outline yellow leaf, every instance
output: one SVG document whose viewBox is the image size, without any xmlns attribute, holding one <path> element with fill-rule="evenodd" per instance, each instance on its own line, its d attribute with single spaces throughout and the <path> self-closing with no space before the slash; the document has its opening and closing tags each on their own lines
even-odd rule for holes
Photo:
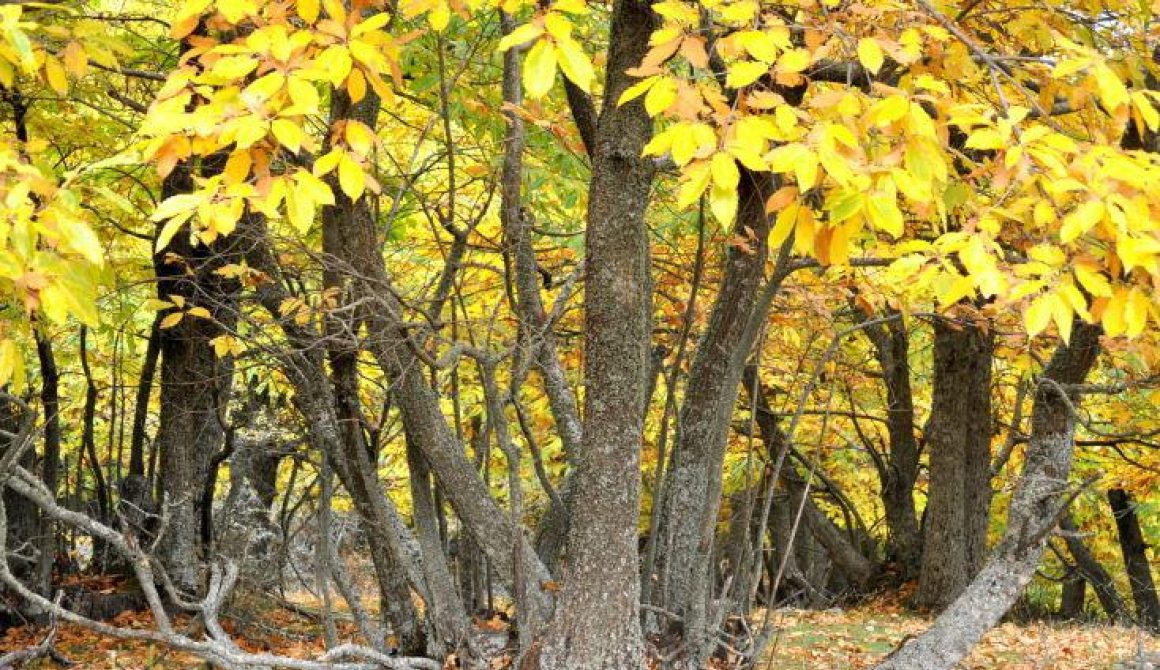
<svg viewBox="0 0 1160 670">
<path fill-rule="evenodd" d="M 177 233 L 189 219 L 192 215 L 192 211 L 188 211 L 174 216 L 167 221 L 157 236 L 155 244 L 155 251 L 159 252 L 167 247 Z"/>
<path fill-rule="evenodd" d="M 339 24 L 345 24 L 346 20 L 346 11 L 342 0 L 323 0 L 323 7 L 325 8 L 327 15 Z"/>
<path fill-rule="evenodd" d="M 1113 293 L 1109 282 L 1098 270 L 1082 264 L 1076 264 L 1073 268 L 1074 275 L 1079 282 L 1087 292 L 1096 297 L 1111 297 Z"/>
<path fill-rule="evenodd" d="M 965 144 L 967 148 L 983 150 L 995 150 L 1002 149 L 1006 144 L 1006 138 L 997 130 L 989 128 L 983 128 L 975 131 L 969 136 Z"/>
<path fill-rule="evenodd" d="M 1123 334 L 1126 328 L 1125 315 L 1125 308 L 1128 294 L 1127 290 L 1120 288 L 1110 297 L 1104 305 L 1101 317 L 1102 324 L 1107 335 L 1114 337 Z"/>
<path fill-rule="evenodd" d="M 314 84 L 304 78 L 295 76 L 287 79 L 287 88 L 291 99 L 294 103 L 292 107 L 284 109 L 280 114 L 285 115 L 291 112 L 298 114 L 312 114 L 318 111 L 320 99 Z"/>
<path fill-rule="evenodd" d="M 734 38 L 752 57 L 766 64 L 766 70 L 776 59 L 778 53 L 777 44 L 766 33 L 754 30 L 738 32 Z"/>
<path fill-rule="evenodd" d="M 632 85 L 621 94 L 617 102 L 618 106 L 623 105 L 646 93 L 657 81 L 659 77 L 653 76 L 644 79 Z"/>
<path fill-rule="evenodd" d="M 232 153 L 227 161 L 223 172 L 224 182 L 228 184 L 244 182 L 248 177 L 252 163 L 251 153 L 246 150 L 240 150 Z"/>
<path fill-rule="evenodd" d="M 364 191 L 365 187 L 365 175 L 360 164 L 348 154 L 344 154 L 338 164 L 339 185 L 344 194 L 353 201 L 357 201 Z"/>
<path fill-rule="evenodd" d="M 344 135 L 347 145 L 351 149 L 357 154 L 366 157 L 370 152 L 374 143 L 374 135 L 370 128 L 361 122 L 350 120 L 345 123 Z"/>
<path fill-rule="evenodd" d="M 710 166 L 704 161 L 699 161 L 685 168 L 683 176 L 684 180 L 678 195 L 678 207 L 683 209 L 689 206 L 699 198 L 708 187 L 711 180 Z"/>
<path fill-rule="evenodd" d="M 800 206 L 797 201 L 784 208 L 778 213 L 774 227 L 770 233 L 769 244 L 773 247 L 779 247 L 789 236 L 793 231 L 798 218 Z"/>
<path fill-rule="evenodd" d="M 187 314 L 192 317 L 211 319 L 212 315 L 207 308 L 200 306 L 193 306 L 187 312 Z"/>
<path fill-rule="evenodd" d="M 293 121 L 286 119 L 275 119 L 271 125 L 271 131 L 280 144 L 288 149 L 293 153 L 298 153 L 301 148 L 304 134 L 299 125 Z"/>
<path fill-rule="evenodd" d="M 1047 327 L 1052 317 L 1053 297 L 1049 294 L 1039 296 L 1032 301 L 1031 305 L 1027 307 L 1024 313 L 1024 326 L 1029 337 L 1034 337 L 1043 331 Z"/>
<path fill-rule="evenodd" d="M 736 189 L 725 188 L 715 184 L 710 189 L 709 203 L 711 211 L 716 219 L 723 225 L 730 225 L 735 217 L 737 208 L 737 193 Z"/>
<path fill-rule="evenodd" d="M 20 355 L 15 343 L 10 339 L 6 338 L 0 341 L 0 385 L 7 385 L 13 376 L 20 362 Z"/>
<path fill-rule="evenodd" d="M 317 159 L 312 167 L 312 171 L 314 175 L 319 177 L 327 175 L 336 168 L 344 154 L 338 147 Z"/>
<path fill-rule="evenodd" d="M 1126 328 L 1125 334 L 1130 338 L 1134 338 L 1142 334 L 1146 327 L 1148 318 L 1149 302 L 1147 297 L 1139 287 L 1133 287 L 1128 294 L 1125 306 L 1124 313 Z"/>
<path fill-rule="evenodd" d="M 733 64 L 728 67 L 725 85 L 730 88 L 738 89 L 753 83 L 759 79 L 769 71 L 769 64 L 758 61 L 740 61 Z"/>
<path fill-rule="evenodd" d="M 964 298 L 975 296 L 975 283 L 972 277 L 966 276 L 958 276 L 949 284 L 946 290 L 939 295 L 939 303 L 944 306 L 956 304 Z"/>
<path fill-rule="evenodd" d="M 1118 108 L 1129 101 L 1129 94 L 1126 87 L 1117 75 L 1107 66 L 1107 65 L 1100 63 L 1094 70 L 1093 75 L 1096 82 L 1101 104 L 1113 116 Z"/>
<path fill-rule="evenodd" d="M 354 68 L 350 72 L 346 79 L 345 87 L 348 95 L 353 103 L 357 103 L 365 98 L 367 91 L 367 85 L 365 77 L 360 69 Z"/>
<path fill-rule="evenodd" d="M 248 56 L 228 56 L 219 59 L 215 62 L 209 73 L 212 77 L 227 81 L 231 81 L 243 78 L 258 67 L 258 62 L 254 59 Z"/>
<path fill-rule="evenodd" d="M 213 347 L 216 356 L 220 358 L 225 356 L 233 351 L 236 343 L 233 337 L 227 334 L 224 334 L 211 339 L 210 342 Z"/>
<path fill-rule="evenodd" d="M 164 317 L 158 326 L 162 329 L 166 329 L 174 327 L 181 322 L 184 316 L 184 312 L 173 312 Z"/>
<path fill-rule="evenodd" d="M 1134 105 L 1148 129 L 1154 132 L 1160 129 L 1160 113 L 1154 105 L 1145 94 L 1139 91 L 1136 91 L 1131 94 Z"/>
<path fill-rule="evenodd" d="M 525 23 L 504 36 L 498 43 L 497 50 L 502 53 L 513 47 L 522 45 L 540 37 L 544 33 L 544 29 L 539 23 Z"/>
<path fill-rule="evenodd" d="M 442 31 L 446 28 L 450 21 L 451 15 L 450 8 L 446 3 L 440 2 L 428 13 L 428 21 L 431 27 L 436 31 Z"/>
<path fill-rule="evenodd" d="M 800 48 L 785 51 L 778 60 L 776 68 L 779 72 L 797 73 L 804 70 L 809 66 L 812 59 L 810 52 Z"/>
<path fill-rule="evenodd" d="M 711 171 L 713 180 L 715 187 L 736 192 L 739 182 L 740 176 L 739 171 L 734 160 L 731 155 L 723 152 L 714 153 L 711 163 Z"/>
<path fill-rule="evenodd" d="M 649 89 L 644 101 L 646 112 L 651 116 L 655 117 L 667 109 L 677 99 L 677 86 L 675 80 L 669 77 L 661 77 Z"/>
<path fill-rule="evenodd" d="M 1103 201 L 1098 200 L 1088 200 L 1064 217 L 1060 232 L 1060 238 L 1063 243 L 1071 242 L 1088 231 L 1103 219 L 1106 211 Z"/>
<path fill-rule="evenodd" d="M 530 50 L 524 62 L 523 83 L 528 96 L 533 99 L 542 97 L 550 91 L 554 82 L 557 62 L 556 52 L 552 44 L 547 39 L 540 39 Z"/>
<path fill-rule="evenodd" d="M 171 302 L 152 297 L 147 299 L 139 306 L 143 309 L 157 311 L 168 309 L 174 306 Z"/>
<path fill-rule="evenodd" d="M 237 24 L 248 15 L 253 14 L 256 10 L 254 3 L 250 0 L 217 0 L 216 7 L 223 17 L 232 24 Z"/>
<path fill-rule="evenodd" d="M 817 156 L 811 151 L 805 151 L 794 164 L 794 172 L 800 191 L 804 192 L 810 190 L 817 183 L 819 171 L 819 165 Z"/>
<path fill-rule="evenodd" d="M 1051 295 L 1052 316 L 1058 330 L 1061 338 L 1065 344 L 1070 344 L 1070 337 L 1072 329 L 1074 315 L 1071 305 L 1057 293 Z"/>
<path fill-rule="evenodd" d="M 301 234 L 306 234 L 313 223 L 316 209 L 315 203 L 309 194 L 301 192 L 297 189 L 289 189 L 286 194 L 287 216 L 292 226 Z"/>
<path fill-rule="evenodd" d="M 319 16 L 320 7 L 319 0 L 297 0 L 297 12 L 300 18 L 308 24 L 313 25 Z"/>
<path fill-rule="evenodd" d="M 895 169 L 891 171 L 891 178 L 897 188 L 910 200 L 917 203 L 928 203 L 932 198 L 931 188 L 925 183 L 918 180 L 910 173 L 901 169 Z"/>
<path fill-rule="evenodd" d="M 861 222 L 857 220 L 852 220 L 832 229 L 828 251 L 828 262 L 833 265 L 845 265 L 849 260 L 851 245 L 851 241 L 861 227 Z"/>
<path fill-rule="evenodd" d="M 877 74 L 884 63 L 884 55 L 880 46 L 876 40 L 872 38 L 863 38 L 859 40 L 857 47 L 858 58 L 861 64 L 873 74 Z"/>
<path fill-rule="evenodd" d="M 57 220 L 60 231 L 67 240 L 68 247 L 81 254 L 87 260 L 96 265 L 101 265 L 104 261 L 105 251 L 98 237 L 88 225 L 82 220 L 70 217 L 63 217 Z"/>
<path fill-rule="evenodd" d="M 884 127 L 906 116 L 909 109 L 909 101 L 901 95 L 893 95 L 879 101 L 873 105 L 868 113 L 869 120 L 877 126 Z"/>
<path fill-rule="evenodd" d="M 51 55 L 46 55 L 44 64 L 46 80 L 51 88 L 58 94 L 63 96 L 67 94 L 69 86 L 67 75 L 61 62 L 55 57 Z"/>
</svg>

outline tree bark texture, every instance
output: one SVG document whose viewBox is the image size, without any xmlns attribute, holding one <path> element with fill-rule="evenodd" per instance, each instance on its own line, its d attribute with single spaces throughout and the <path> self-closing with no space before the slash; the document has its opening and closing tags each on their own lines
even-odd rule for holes
<svg viewBox="0 0 1160 670">
<path fill-rule="evenodd" d="M 714 533 L 721 500 L 722 468 L 727 439 L 750 344 L 747 327 L 754 313 L 769 251 L 767 241 L 769 226 L 764 203 L 772 191 L 772 178 L 746 172 L 741 183 L 739 211 L 734 233 L 743 236 L 749 228 L 756 239 L 750 250 L 731 245 L 725 253 L 723 276 L 706 331 L 695 350 L 681 411 L 678 436 L 666 481 L 665 495 L 660 507 L 658 569 L 664 589 L 657 589 L 655 603 L 682 617 L 684 631 L 690 640 L 705 636 Z"/>
<path fill-rule="evenodd" d="M 1048 534 L 1055 528 L 1068 503 L 1068 477 L 1071 470 L 1076 422 L 1074 409 L 1080 395 L 1067 387 L 1081 383 L 1095 363 L 1099 349 L 1100 328 L 1084 323 L 1075 323 L 1069 345 L 1060 345 L 1043 374 L 1037 389 L 1032 414 L 1032 430 L 1025 456 L 1023 470 L 1012 497 L 1004 535 L 977 576 L 927 631 L 882 661 L 875 670 L 950 670 L 966 656 L 984 634 L 995 625 L 1015 601 L 1033 576 L 1043 552 Z"/>
<path fill-rule="evenodd" d="M 653 125 L 639 100 L 622 106 L 615 102 L 634 80 L 625 71 L 638 65 L 647 49 L 655 18 L 649 3 L 639 0 L 617 0 L 613 5 L 604 104 L 596 128 L 586 225 L 585 330 L 585 385 L 583 437 L 573 476 L 573 506 L 560 601 L 539 649 L 527 658 L 532 668 L 580 670 L 624 670 L 641 667 L 644 652 L 639 613 L 638 525 L 640 498 L 640 459 L 651 333 L 652 295 L 648 233 L 644 220 L 654 171 L 651 161 L 640 156 Z"/>
<path fill-rule="evenodd" d="M 975 324 L 956 324 L 939 321 L 934 325 L 934 375 L 931 413 L 926 430 L 926 441 L 930 455 L 930 479 L 925 527 L 925 537 L 916 603 L 940 611 L 952 602 L 967 586 L 982 566 L 986 551 L 990 501 L 991 383 L 993 336 Z"/>
<path fill-rule="evenodd" d="M 161 357 L 159 429 L 154 447 L 160 451 L 159 485 L 170 521 L 160 546 L 161 561 L 178 587 L 194 591 L 198 585 L 202 497 L 212 457 L 220 450 L 225 434 L 219 416 L 229 395 L 231 367 L 226 359 L 218 358 L 209 341 L 231 329 L 236 320 L 236 281 L 215 274 L 215 270 L 238 259 L 238 239 L 226 238 L 209 245 L 192 244 L 187 234 L 179 233 L 154 259 L 158 299 L 172 301 L 172 296 L 181 296 L 185 310 L 198 305 L 209 311 L 213 318 L 200 318 L 186 314 L 175 326 L 159 330 L 159 348 Z M 163 197 L 189 192 L 193 187 L 189 166 L 178 166 L 163 183 Z M 215 171 L 216 164 L 203 167 Z"/>
</svg>

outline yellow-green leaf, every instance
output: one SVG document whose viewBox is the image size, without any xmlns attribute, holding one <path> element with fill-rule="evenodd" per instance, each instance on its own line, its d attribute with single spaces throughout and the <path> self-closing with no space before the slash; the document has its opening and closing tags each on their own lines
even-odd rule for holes
<svg viewBox="0 0 1160 670">
<path fill-rule="evenodd" d="M 522 45 L 541 36 L 544 32 L 544 28 L 540 25 L 536 23 L 527 23 L 518 27 L 503 37 L 499 42 L 497 49 L 501 53 L 506 51 L 513 47 Z"/>
<path fill-rule="evenodd" d="M 896 239 L 901 236 L 904 230 L 903 216 L 897 205 L 895 195 L 887 193 L 874 193 L 868 200 L 867 213 L 872 225 L 876 228 L 886 232 Z"/>
<path fill-rule="evenodd" d="M 551 42 L 546 39 L 539 39 L 529 51 L 524 63 L 523 76 L 523 83 L 528 97 L 533 99 L 542 97 L 550 91 L 554 83 L 557 61 L 556 51 Z"/>
<path fill-rule="evenodd" d="M 579 43 L 571 38 L 557 40 L 556 48 L 560 69 L 567 78 L 579 88 L 586 92 L 590 92 L 591 84 L 594 77 L 594 70 L 591 61 Z"/>
</svg>

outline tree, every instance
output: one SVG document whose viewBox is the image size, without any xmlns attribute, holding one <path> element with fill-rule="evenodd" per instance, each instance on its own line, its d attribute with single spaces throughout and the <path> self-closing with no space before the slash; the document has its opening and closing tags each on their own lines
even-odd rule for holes
<svg viewBox="0 0 1160 670">
<path fill-rule="evenodd" d="M 1123 490 L 1149 490 L 1160 263 L 1157 61 L 1148 6 L 1052 2 L 1030 9 L 997 3 L 763 2 L 444 2 L 440 0 L 187 0 L 156 17 L 137 8 L 11 5 L 0 8 L 0 84 L 12 115 L 0 156 L 0 381 L 44 439 L 13 429 L 12 445 L 42 445 L 43 469 L 27 453 L 0 466 L 9 512 L 29 502 L 60 529 L 35 547 L 36 576 L 4 567 L 5 587 L 28 602 L 107 634 L 164 643 L 234 668 L 287 662 L 242 653 L 216 621 L 239 570 L 214 542 L 214 500 L 233 501 L 246 480 L 248 444 L 285 442 L 286 468 L 266 475 L 259 507 L 278 515 L 284 529 L 319 533 L 311 574 L 328 616 L 335 594 L 349 605 L 364 647 L 337 646 L 302 669 L 338 660 L 432 668 L 431 658 L 483 662 L 469 605 L 502 601 L 514 611 L 523 668 L 635 668 L 653 651 L 681 668 L 703 668 L 712 655 L 761 656 L 771 632 L 738 623 L 797 589 L 815 603 L 919 576 L 919 601 L 947 609 L 931 630 L 883 661 L 883 667 L 950 667 L 1004 613 L 1039 568 L 1050 535 L 1097 466 L 1113 468 Z M 46 600 L 54 559 L 79 534 L 123 556 L 156 614 L 158 629 L 141 633 L 105 625 Z M 370 616 L 331 536 L 340 502 L 349 502 L 366 547 L 383 620 Z M 1146 610 L 1146 524 L 1120 528 L 1139 610 Z M 1078 538 L 1065 537 L 1071 559 L 1102 599 L 1116 592 Z M 992 479 L 1012 494 L 999 542 L 985 562 Z M 174 633 L 159 599 L 203 613 L 206 641 Z M 120 512 L 152 486 L 166 494 L 160 517 L 118 526 Z M 502 587 L 484 599 L 459 591 L 458 569 Z M 1024 433 L 1022 390 L 1034 393 L 1030 432 Z M 387 664 L 389 630 L 408 658 Z"/>
</svg>

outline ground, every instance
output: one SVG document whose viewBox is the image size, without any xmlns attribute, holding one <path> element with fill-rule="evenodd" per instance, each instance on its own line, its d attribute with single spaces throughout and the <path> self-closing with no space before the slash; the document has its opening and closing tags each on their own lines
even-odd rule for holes
<svg viewBox="0 0 1160 670">
<path fill-rule="evenodd" d="M 908 635 L 920 633 L 931 620 L 878 602 L 854 609 L 814 611 L 780 609 L 771 615 L 779 631 L 766 667 L 779 670 L 857 670 L 871 667 Z M 1094 624 L 1035 623 L 1006 623 L 993 630 L 961 667 L 965 670 L 1113 670 L 1117 663 L 1135 658 L 1140 648 L 1155 653 L 1160 647 L 1160 640 L 1131 629 Z M 100 638 L 73 626 L 62 626 L 55 645 L 62 654 L 77 663 L 73 668 L 97 670 L 173 670 L 192 668 L 195 660 L 147 645 Z M 322 651 L 320 626 L 301 615 L 283 609 L 267 610 L 253 620 L 232 620 L 229 627 L 248 649 L 306 656 Z M 10 650 L 37 643 L 43 636 L 43 630 L 20 628 L 9 631 L 0 641 L 0 650 Z M 124 612 L 115 623 L 129 627 L 150 626 L 148 615 Z M 46 670 L 57 667 L 46 659 L 27 666 L 31 670 Z M 346 640 L 353 632 L 353 627 L 340 620 L 339 631 Z"/>
</svg>

